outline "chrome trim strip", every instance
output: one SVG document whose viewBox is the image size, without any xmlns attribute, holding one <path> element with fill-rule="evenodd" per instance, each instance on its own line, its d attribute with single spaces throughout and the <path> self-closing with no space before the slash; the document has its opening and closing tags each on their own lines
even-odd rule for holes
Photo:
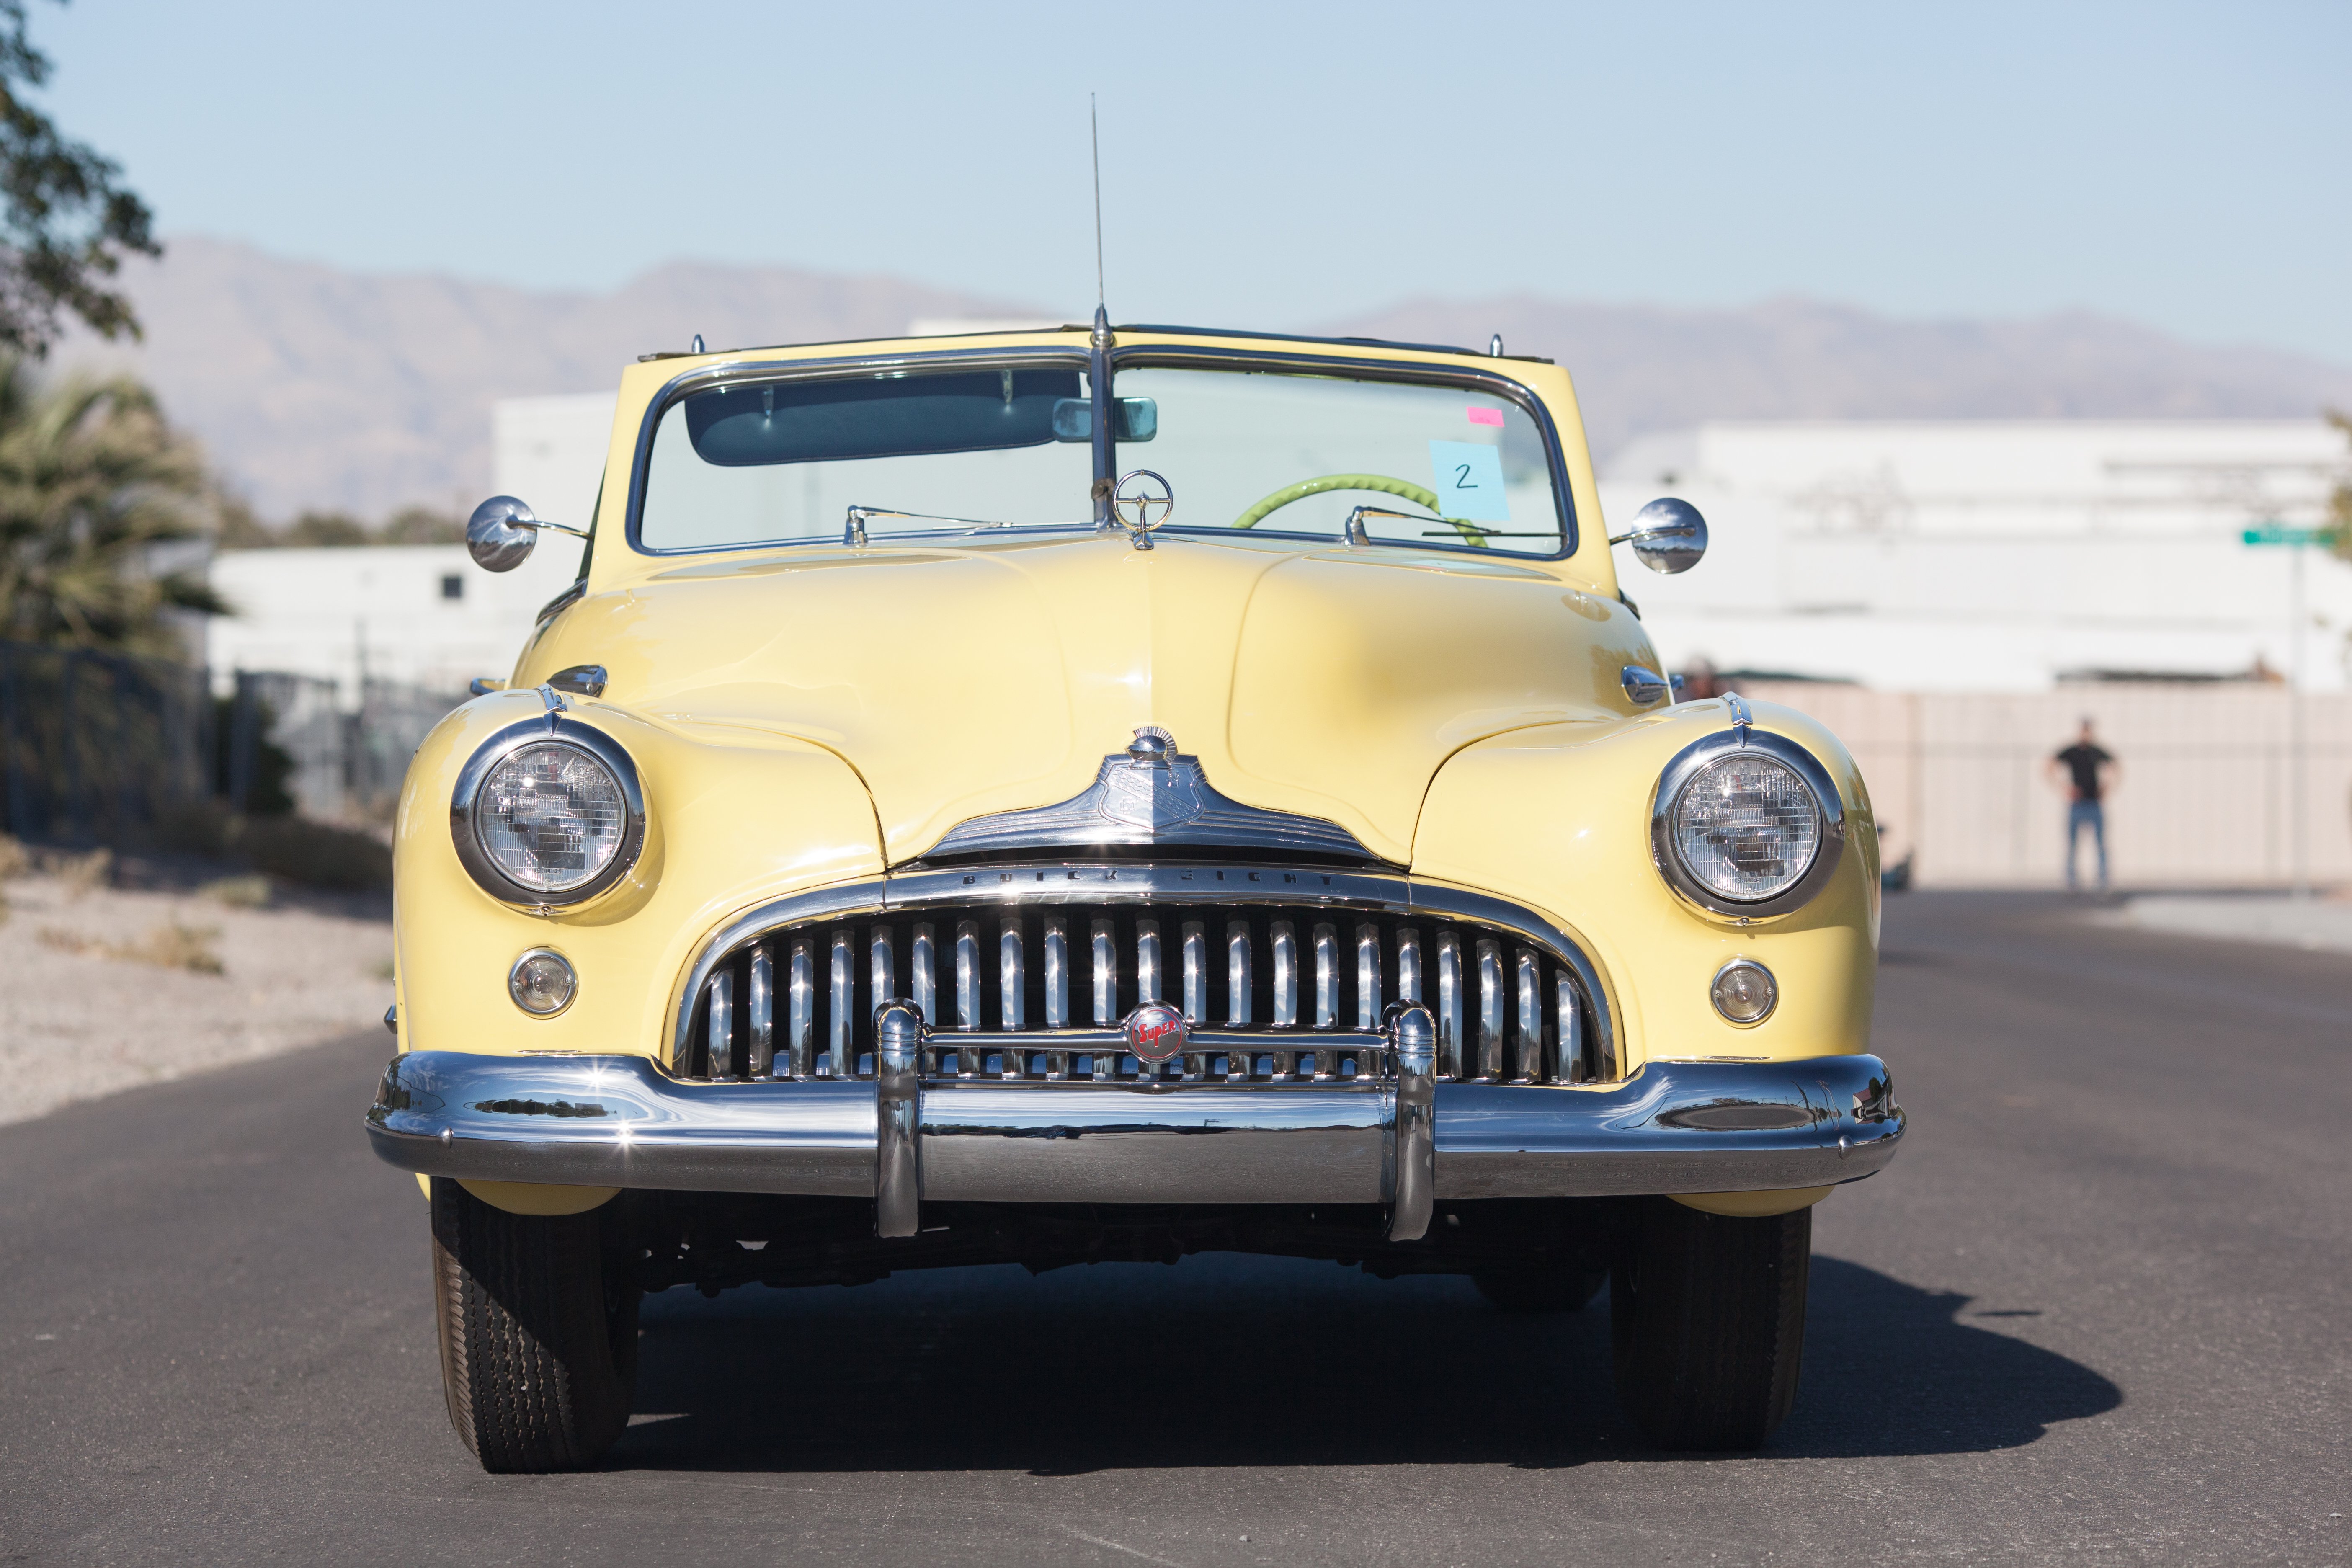
<svg viewBox="0 0 2352 1568">
<path fill-rule="evenodd" d="M 403 1170 L 458 1178 L 663 1189 L 874 1195 L 882 1141 L 877 1086 L 853 1082 L 684 1082 L 641 1057 L 491 1056 L 424 1050 L 393 1058 L 365 1119 L 375 1153 Z M 1769 1190 L 1836 1184 L 1872 1175 L 1891 1160 L 1907 1126 L 1883 1061 L 1857 1054 L 1780 1062 L 1651 1061 L 1631 1079 L 1605 1089 L 1434 1083 L 1432 1097 L 1434 1197 L 1438 1200 Z M 917 1179 L 930 1198 L 1019 1194 L 1017 1201 L 1204 1202 L 1390 1201 L 1381 1176 L 1394 1095 L 1371 1086 L 1216 1087 L 982 1083 L 915 1091 Z"/>
<path fill-rule="evenodd" d="M 1370 872 L 1276 866 L 1108 864 L 1064 860 L 988 866 L 966 870 L 911 870 L 877 879 L 819 889 L 755 906 L 715 931 L 701 943 L 672 997 L 673 1056 L 690 1036 L 692 1002 L 719 958 L 772 930 L 826 919 L 858 920 L 890 911 L 919 913 L 933 908 L 999 901 L 1010 906 L 1147 905 L 1150 903 L 1361 907 L 1403 916 L 1417 911 L 1494 926 L 1532 941 L 1574 970 L 1593 1006 L 1596 1047 L 1607 1078 L 1616 1058 L 1612 995 L 1579 937 L 1524 908 L 1485 893 L 1434 880 Z M 1291 938 L 1290 1026 L 1297 1023 L 1298 970 L 1296 933 Z M 1121 1017 L 1114 987 L 1109 1006 L 1093 1020 L 1107 1026 Z M 1276 1025 L 1282 1025 L 1283 989 L 1278 971 L 1273 989 Z M 836 1019 L 847 1016 L 847 999 L 837 996 Z M 1440 1003 L 1441 1050 L 1447 1015 Z M 1274 921 L 1276 938 L 1288 921 Z"/>
<path fill-rule="evenodd" d="M 730 1079 L 739 1077 L 734 1068 L 733 1009 L 733 974 L 722 970 L 714 974 L 708 988 L 707 1033 L 709 1076 L 714 1079 Z"/>
<path fill-rule="evenodd" d="M 1663 770 L 1653 796 L 1651 831 L 1653 859 L 1669 888 L 1687 902 L 1716 915 L 1763 920 L 1791 912 L 1814 899 L 1833 875 L 1842 858 L 1847 823 L 1837 786 L 1819 760 L 1798 742 L 1770 731 L 1750 731 L 1743 721 L 1745 705 L 1741 703 L 1732 730 L 1706 735 L 1675 755 Z M 1688 872 L 1674 845 L 1672 817 L 1682 794 L 1704 767 L 1727 754 L 1744 749 L 1760 752 L 1793 768 L 1814 795 L 1819 845 L 1812 863 L 1791 888 L 1769 899 L 1752 901 L 1733 900 L 1703 885 Z"/>
<path fill-rule="evenodd" d="M 457 855 L 472 879 L 488 895 L 511 906 L 549 910 L 580 904 L 609 889 L 633 868 L 644 847 L 647 810 L 637 771 L 626 750 L 612 737 L 565 711 L 569 705 L 550 688 L 542 687 L 543 713 L 500 728 L 477 748 L 461 769 L 451 795 L 450 825 Z M 481 846 L 472 815 L 481 788 L 499 764 L 524 746 L 552 742 L 587 753 L 612 773 L 620 784 L 626 815 L 622 839 L 611 861 L 593 877 L 566 892 L 544 892 L 527 889 L 507 878 Z"/>
</svg>

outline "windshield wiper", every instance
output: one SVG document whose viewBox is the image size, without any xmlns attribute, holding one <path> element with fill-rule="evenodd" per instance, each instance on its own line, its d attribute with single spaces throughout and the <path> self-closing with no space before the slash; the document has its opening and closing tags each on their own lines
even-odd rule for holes
<svg viewBox="0 0 2352 1568">
<path fill-rule="evenodd" d="M 894 509 L 853 504 L 846 509 L 844 540 L 845 546 L 862 547 L 868 543 L 867 520 L 875 518 L 895 518 L 961 525 L 961 531 L 969 532 L 1014 529 L 1025 526 L 1015 521 L 918 513 Z M 1092 528 L 1091 522 L 1071 522 L 1025 525 L 1035 527 Z"/>
</svg>

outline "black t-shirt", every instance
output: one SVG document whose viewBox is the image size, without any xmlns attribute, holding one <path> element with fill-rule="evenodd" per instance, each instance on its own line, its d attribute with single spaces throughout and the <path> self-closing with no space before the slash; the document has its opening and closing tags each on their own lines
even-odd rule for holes
<svg viewBox="0 0 2352 1568">
<path fill-rule="evenodd" d="M 2063 764 L 2070 770 L 2076 796 L 2081 800 L 2096 802 L 2101 798 L 2100 765 L 2113 761 L 2111 755 L 2096 745 L 2084 742 L 2079 742 L 2055 754 L 2054 760 Z"/>
</svg>

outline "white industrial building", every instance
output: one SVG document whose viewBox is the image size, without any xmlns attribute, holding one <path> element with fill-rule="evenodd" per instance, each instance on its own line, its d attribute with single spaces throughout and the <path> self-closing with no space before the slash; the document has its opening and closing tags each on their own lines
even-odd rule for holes
<svg viewBox="0 0 2352 1568">
<path fill-rule="evenodd" d="M 1656 578 L 1621 559 L 1621 575 L 1666 661 L 1842 679 L 1891 690 L 2042 691 L 2071 678 L 2284 676 L 2296 669 L 2295 574 L 2303 573 L 2305 690 L 2344 690 L 2352 620 L 2352 567 L 2320 550 L 2244 543 L 2243 531 L 2270 523 L 2310 527 L 2323 521 L 2331 488 L 2352 469 L 2343 433 L 2314 421 L 2137 421 L 1721 423 L 1637 442 L 1605 468 L 1603 509 L 1617 530 L 1650 498 L 1675 493 L 1698 506 L 1710 522 L 1712 546 L 1701 565 L 1679 578 Z"/>
</svg>

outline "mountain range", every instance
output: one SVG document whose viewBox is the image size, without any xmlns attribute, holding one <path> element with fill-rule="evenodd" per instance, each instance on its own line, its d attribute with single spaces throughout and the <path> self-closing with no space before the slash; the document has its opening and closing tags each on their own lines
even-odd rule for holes
<svg viewBox="0 0 2352 1568">
<path fill-rule="evenodd" d="M 604 294 L 530 289 L 439 275 L 373 275 L 281 258 L 223 239 L 179 237 L 161 261 L 127 265 L 123 279 L 146 330 L 138 346 L 71 337 L 52 355 L 55 371 L 121 366 L 144 376 L 263 519 L 333 510 L 373 520 L 411 503 L 462 513 L 490 482 L 490 404 L 502 397 L 608 390 L 636 354 L 684 347 L 698 332 L 714 348 L 903 333 L 916 320 L 1053 319 L 1034 303 L 974 296 L 887 277 L 677 261 Z M 2190 344 L 2134 323 L 2086 312 L 1992 321 L 1904 321 L 1804 299 L 1779 299 L 1732 310 L 1584 303 L 1519 294 L 1475 300 L 1410 300 L 1371 313 L 1315 323 L 1217 323 L 1484 346 L 1498 332 L 1509 352 L 1558 358 L 1573 372 L 1596 457 L 1603 459 L 1636 437 L 1717 418 L 2311 417 L 2324 406 L 2352 406 L 2352 368 L 2274 350 Z"/>
</svg>

